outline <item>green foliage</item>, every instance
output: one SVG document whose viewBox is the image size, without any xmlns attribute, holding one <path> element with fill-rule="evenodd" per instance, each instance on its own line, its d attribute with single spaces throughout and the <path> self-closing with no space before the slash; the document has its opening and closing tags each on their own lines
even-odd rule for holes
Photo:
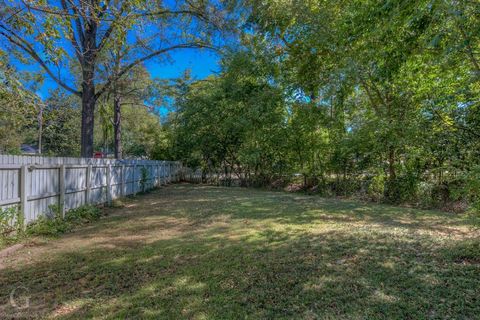
<svg viewBox="0 0 480 320">
<path fill-rule="evenodd" d="M 19 212 L 17 207 L 10 207 L 6 208 L 0 208 L 0 238 L 3 242 L 8 241 L 12 241 L 22 235 L 22 231 L 23 223 L 19 218 L 20 218 Z"/>
<path fill-rule="evenodd" d="M 101 209 L 96 206 L 92 205 L 83 206 L 75 209 L 70 210 L 66 213 L 65 220 L 68 222 L 76 224 L 81 223 L 89 223 L 98 220 L 101 216 Z"/>
<path fill-rule="evenodd" d="M 397 204 L 400 203 L 414 203 L 417 199 L 417 190 L 419 181 L 415 176 L 407 173 L 393 179 L 387 179 L 385 186 L 385 198 L 388 202 Z"/>
<path fill-rule="evenodd" d="M 379 201 L 383 198 L 385 190 L 385 188 L 386 176 L 382 173 L 378 173 L 378 174 L 372 177 L 368 185 L 368 189 L 367 193 L 370 199 L 374 201 Z"/>
<path fill-rule="evenodd" d="M 95 206 L 84 206 L 70 210 L 69 210 L 63 218 L 62 211 L 57 205 L 54 206 L 50 206 L 50 213 L 47 215 L 41 216 L 33 223 L 27 226 L 27 234 L 33 236 L 44 236 L 55 237 L 65 233 L 71 231 L 75 226 L 92 222 L 98 220 L 101 215 L 101 210 Z"/>
<path fill-rule="evenodd" d="M 140 170 L 141 175 L 140 180 L 140 184 L 142 192 L 145 193 L 148 188 L 148 183 L 149 177 L 147 168 L 144 166 L 142 166 Z"/>
<path fill-rule="evenodd" d="M 336 196 L 358 196 L 380 202 L 401 203 L 461 211 L 464 200 L 475 210 L 478 191 L 471 178 L 480 159 L 479 74 L 480 30 L 477 14 L 479 5 L 463 1 L 452 3 L 421 1 L 315 1 L 297 2 L 248 0 L 241 2 L 248 8 L 247 21 L 255 31 L 243 34 L 241 49 L 223 58 L 221 73 L 201 82 L 184 81 L 179 84 L 175 105 L 178 110 L 170 115 L 165 154 L 226 179 L 238 179 L 244 185 L 265 186 L 280 179 L 302 176 L 303 189 L 310 188 L 322 194 Z"/>
<path fill-rule="evenodd" d="M 256 61 L 252 54 L 240 53 L 226 59 L 224 67 L 227 70 L 223 77 L 211 78 L 203 82 L 195 82 L 179 86 L 177 96 L 177 113 L 169 119 L 168 126 L 172 133 L 171 153 L 175 158 L 180 159 L 188 166 L 196 168 L 201 167 L 204 172 L 220 172 L 224 180 L 229 180 L 233 177 L 241 179 L 242 183 L 263 184 L 270 179 L 286 165 L 286 160 L 282 156 L 286 142 L 286 124 L 282 123 L 287 112 L 282 103 L 283 95 L 279 89 L 269 83 L 260 61 Z"/>
<path fill-rule="evenodd" d="M 67 96 L 58 91 L 54 91 L 49 99 L 46 100 L 46 108 L 43 114 L 43 121 L 44 125 L 43 132 L 43 153 L 49 155 L 69 157 L 80 156 L 80 139 L 81 110 L 78 99 L 73 96 Z"/>
<path fill-rule="evenodd" d="M 160 116 L 157 111 L 160 106 L 166 102 L 162 97 L 167 91 L 164 87 L 166 82 L 152 77 L 147 69 L 143 66 L 138 66 L 116 83 L 116 88 L 120 103 L 120 113 L 121 147 L 123 157 L 147 157 L 151 159 L 159 159 L 164 160 L 169 158 L 162 155 L 160 150 L 165 141 Z M 114 149 L 114 135 L 115 131 L 114 114 L 114 104 L 112 94 L 104 97 L 99 103 L 96 112 L 96 117 L 99 120 L 95 128 L 95 146 L 97 150 L 102 150 L 107 153 L 112 153 Z"/>
<path fill-rule="evenodd" d="M 18 154 L 20 151 L 20 146 L 28 136 L 28 128 L 36 122 L 37 108 L 40 99 L 23 85 L 21 80 L 27 79 L 28 75 L 19 73 L 19 71 L 12 67 L 6 55 L 0 50 L 0 153 Z"/>
<path fill-rule="evenodd" d="M 472 218 L 475 222 L 478 227 L 480 227 L 480 166 L 475 166 L 468 174 L 464 176 L 464 183 L 462 184 L 461 195 L 462 198 L 467 199 L 470 204 L 469 212 Z"/>
<path fill-rule="evenodd" d="M 216 23 L 230 15 L 240 19 L 241 30 L 247 30 L 221 59 L 220 72 L 200 81 L 193 80 L 188 71 L 170 87 L 167 82 L 154 80 L 145 66 L 138 64 L 123 75 L 99 100 L 96 109 L 95 148 L 109 151 L 113 149 L 114 118 L 113 97 L 121 97 L 122 140 L 124 156 L 181 160 L 185 165 L 216 177 L 218 183 L 265 187 L 277 181 L 295 181 L 303 191 L 309 189 L 331 196 L 357 196 L 380 202 L 401 203 L 459 211 L 466 206 L 476 213 L 480 206 L 477 168 L 480 164 L 480 37 L 479 5 L 474 1 L 333 1 L 306 1 L 246 0 L 226 2 L 226 8 L 233 10 L 215 18 Z M 130 17 L 137 16 L 145 28 L 171 30 L 168 26 L 179 24 L 182 31 L 192 30 L 194 24 L 190 19 L 158 17 L 144 19 L 143 13 L 153 9 L 172 9 L 165 3 L 146 3 L 134 1 L 117 12 L 120 2 L 108 8 L 100 15 L 113 18 L 115 22 L 100 19 L 90 21 L 103 29 L 111 22 L 114 31 L 93 61 L 96 70 L 94 79 L 79 79 L 86 83 L 108 82 L 112 75 L 151 45 L 149 36 L 132 44 L 127 34 L 137 22 Z M 35 142 L 36 118 L 40 109 L 25 96 L 29 92 L 20 83 L 39 82 L 36 75 L 25 76 L 9 67 L 7 52 L 1 50 L 0 57 L 3 84 L 0 93 L 0 105 L 6 105 L 8 111 L 23 110 L 19 115 L 0 113 L 0 149 L 16 153 L 21 140 Z M 80 110 L 75 99 L 54 92 L 45 109 L 44 149 L 48 154 L 63 155 L 79 154 L 78 142 Z M 70 38 L 70 17 L 45 15 L 40 21 L 35 11 L 9 21 L 16 32 L 36 39 L 48 64 L 71 62 L 60 44 L 80 37 Z M 217 2 L 181 2 L 179 8 L 200 10 L 190 18 L 202 17 L 198 23 L 203 25 L 205 14 L 216 13 Z M 179 32 L 173 39 L 211 43 L 213 34 L 207 22 L 206 29 L 194 34 Z M 154 107 L 168 105 L 172 111 L 162 123 Z M 73 72 L 85 71 L 84 58 L 70 66 Z M 79 14 L 89 15 L 81 5 Z"/>
</svg>

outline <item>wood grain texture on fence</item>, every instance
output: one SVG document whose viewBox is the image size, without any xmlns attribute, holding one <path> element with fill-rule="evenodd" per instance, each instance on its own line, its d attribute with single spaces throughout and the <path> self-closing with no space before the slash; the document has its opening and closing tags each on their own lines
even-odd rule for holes
<svg viewBox="0 0 480 320">
<path fill-rule="evenodd" d="M 70 158 L 0 155 L 0 209 L 14 207 L 18 208 L 25 225 L 34 221 L 41 215 L 47 215 L 51 213 L 52 206 L 57 206 L 64 212 L 88 204 L 97 204 L 108 203 L 123 196 L 133 195 L 164 184 L 178 181 L 181 168 L 180 162 L 162 161 Z"/>
</svg>

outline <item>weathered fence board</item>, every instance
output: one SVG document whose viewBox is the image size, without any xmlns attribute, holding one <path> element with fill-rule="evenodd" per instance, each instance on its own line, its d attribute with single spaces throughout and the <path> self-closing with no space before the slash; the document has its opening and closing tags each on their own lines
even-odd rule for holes
<svg viewBox="0 0 480 320">
<path fill-rule="evenodd" d="M 52 206 L 57 206 L 66 211 L 87 204 L 98 204 L 107 203 L 120 197 L 134 194 L 160 185 L 179 180 L 181 164 L 177 162 L 161 161 L 137 160 L 88 159 L 80 158 L 58 158 L 23 156 L 0 155 L 0 209 L 11 207 L 18 207 L 26 224 L 34 221 L 40 216 L 50 213 Z"/>
</svg>

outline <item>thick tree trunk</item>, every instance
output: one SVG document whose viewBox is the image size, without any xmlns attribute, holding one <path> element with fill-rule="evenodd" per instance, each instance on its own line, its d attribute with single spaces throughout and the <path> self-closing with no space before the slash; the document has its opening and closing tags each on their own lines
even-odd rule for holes
<svg viewBox="0 0 480 320">
<path fill-rule="evenodd" d="M 95 91 L 95 84 L 94 80 L 97 50 L 96 38 L 98 22 L 94 19 L 90 19 L 85 25 L 84 35 L 82 38 L 82 43 L 84 50 L 83 56 L 80 60 L 82 68 L 82 91 L 81 95 L 82 99 L 82 115 L 81 138 L 81 156 L 87 158 L 93 157 L 94 147 L 94 115 L 97 98 Z"/>
<path fill-rule="evenodd" d="M 81 138 L 81 156 L 85 158 L 93 158 L 94 128 L 94 114 L 96 102 L 94 81 L 93 80 L 93 66 L 90 71 L 84 72 L 83 76 L 82 91 L 82 115 Z"/>
<path fill-rule="evenodd" d="M 117 91 L 115 91 L 114 102 L 114 151 L 115 157 L 116 159 L 120 159 L 122 158 L 122 154 L 121 127 L 121 98 Z"/>
<path fill-rule="evenodd" d="M 113 93 L 114 97 L 114 119 L 113 123 L 114 129 L 114 154 L 116 159 L 122 159 L 122 138 L 121 134 L 122 134 L 121 128 L 122 124 L 121 109 L 121 98 L 120 83 L 118 78 L 114 83 Z M 114 70 L 116 76 L 118 76 L 120 72 L 120 63 L 121 57 L 119 53 L 116 53 L 115 57 L 115 61 Z"/>
</svg>

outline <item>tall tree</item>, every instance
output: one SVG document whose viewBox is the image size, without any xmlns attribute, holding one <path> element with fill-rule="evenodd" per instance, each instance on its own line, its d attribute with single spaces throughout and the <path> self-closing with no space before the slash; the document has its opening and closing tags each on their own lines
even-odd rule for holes
<svg viewBox="0 0 480 320">
<path fill-rule="evenodd" d="M 0 14 L 0 34 L 12 47 L 16 52 L 27 56 L 41 67 L 58 85 L 80 98 L 82 107 L 81 152 L 82 157 L 92 157 L 93 151 L 94 112 L 98 99 L 115 84 L 116 80 L 120 78 L 136 65 L 174 50 L 197 48 L 211 48 L 212 26 L 218 26 L 222 16 L 213 2 L 182 0 L 170 2 L 124 0 L 120 1 L 80 0 L 70 0 L 46 1 L 42 0 L 14 1 L 4 1 Z M 140 44 L 128 60 L 124 61 L 117 72 L 108 72 L 109 76 L 105 82 L 99 83 L 97 75 L 100 67 L 100 56 L 113 43 L 112 38 L 123 33 L 126 39 Z M 75 81 L 75 75 L 70 74 L 67 65 L 77 64 L 81 71 L 78 85 Z"/>
</svg>

